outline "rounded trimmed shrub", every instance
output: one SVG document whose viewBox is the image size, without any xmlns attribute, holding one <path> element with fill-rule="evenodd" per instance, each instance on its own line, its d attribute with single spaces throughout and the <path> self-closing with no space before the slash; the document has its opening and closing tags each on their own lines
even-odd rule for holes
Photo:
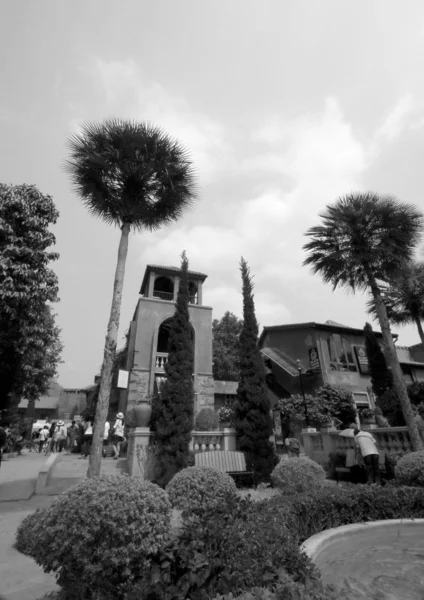
<svg viewBox="0 0 424 600">
<path fill-rule="evenodd" d="M 227 502 L 236 497 L 237 493 L 237 489 L 234 480 L 227 474 L 210 467 L 199 467 L 195 466 L 186 468 L 177 473 L 171 480 L 166 487 L 169 498 L 173 507 L 187 512 L 193 510 L 216 506 L 224 502 Z"/>
<path fill-rule="evenodd" d="M 299 458 L 282 459 L 273 470 L 271 477 L 274 487 L 285 493 L 302 493 L 323 485 L 325 481 L 326 475 L 323 467 L 314 461 L 306 457 L 297 457 Z"/>
<path fill-rule="evenodd" d="M 212 431 L 218 429 L 219 425 L 219 417 L 217 413 L 213 409 L 207 408 L 202 408 L 197 414 L 195 418 L 195 429 L 198 431 Z"/>
<path fill-rule="evenodd" d="M 146 558 L 160 551 L 169 540 L 170 532 L 171 507 L 165 491 L 152 483 L 124 475 L 105 475 L 84 481 L 58 497 L 49 508 L 37 512 L 25 519 L 17 530 L 17 548 L 31 555 L 46 572 L 56 574 L 59 584 L 67 590 L 78 591 L 83 598 L 101 594 L 121 599 L 147 566 Z"/>
<path fill-rule="evenodd" d="M 395 480 L 397 484 L 402 485 L 418 487 L 424 487 L 424 450 L 407 454 L 400 458 L 395 467 Z"/>
</svg>

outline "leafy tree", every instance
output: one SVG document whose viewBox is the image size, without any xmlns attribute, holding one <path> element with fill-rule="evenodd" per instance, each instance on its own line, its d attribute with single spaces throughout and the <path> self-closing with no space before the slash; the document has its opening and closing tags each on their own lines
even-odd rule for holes
<svg viewBox="0 0 424 600">
<path fill-rule="evenodd" d="M 212 324 L 213 338 L 213 375 L 215 380 L 219 380 L 238 381 L 240 368 L 240 360 L 239 341 L 240 335 L 244 322 L 231 312 L 227 311 L 220 320 L 214 319 Z"/>
<path fill-rule="evenodd" d="M 168 345 L 168 358 L 165 367 L 167 378 L 161 385 L 160 402 L 155 408 L 156 439 L 159 446 L 157 483 L 164 487 L 176 473 L 189 465 L 189 447 L 193 425 L 194 393 L 193 384 L 194 353 L 191 327 L 189 315 L 188 268 L 188 261 L 184 251 L 182 256 L 181 273 L 175 313 L 172 319 Z"/>
<path fill-rule="evenodd" d="M 77 193 L 91 214 L 102 219 L 108 224 L 119 226 L 121 233 L 114 282 L 111 310 L 107 329 L 98 400 L 88 472 L 88 477 L 99 476 L 100 470 L 103 432 L 108 410 L 113 363 L 116 350 L 124 276 L 130 230 L 154 230 L 176 221 L 195 200 L 195 179 L 191 163 L 185 149 L 156 126 L 111 118 L 101 123 L 85 123 L 81 133 L 69 138 L 70 159 L 65 164 Z"/>
<path fill-rule="evenodd" d="M 414 382 L 408 385 L 408 394 L 413 405 L 418 406 L 424 402 L 424 381 Z"/>
<path fill-rule="evenodd" d="M 377 398 L 380 398 L 387 389 L 391 389 L 393 386 L 393 377 L 387 366 L 386 359 L 377 338 L 372 329 L 372 326 L 367 322 L 364 328 L 365 346 L 368 361 L 372 387 L 373 392 Z"/>
<path fill-rule="evenodd" d="M 268 481 L 275 462 L 274 448 L 269 439 L 272 434 L 272 420 L 270 414 L 271 409 L 265 381 L 265 370 L 261 354 L 258 345 L 258 327 L 255 312 L 252 277 L 246 261 L 241 257 L 240 267 L 242 278 L 243 304 L 243 325 L 240 336 L 240 378 L 234 408 L 236 429 L 239 437 L 239 447 L 247 456 L 248 462 L 252 464 L 258 481 Z"/>
<path fill-rule="evenodd" d="M 0 184 L 0 409 L 17 407 L 22 396 L 27 397 L 31 405 L 42 395 L 47 393 L 52 380 L 56 375 L 61 353 L 60 331 L 56 325 L 51 305 L 58 301 L 58 279 L 48 264 L 57 259 L 59 254 L 48 250 L 55 242 L 55 238 L 48 228 L 57 222 L 58 212 L 50 196 L 44 195 L 31 185 L 10 185 Z"/>
<path fill-rule="evenodd" d="M 316 390 L 314 394 L 305 394 L 306 405 L 308 412 L 308 419 L 312 426 L 318 426 L 334 417 L 338 419 L 346 426 L 356 419 L 356 408 L 352 400 L 352 394 L 347 390 L 329 385 L 324 385 Z M 295 426 L 301 427 L 305 421 L 304 403 L 303 396 L 296 394 L 286 398 L 280 399 L 278 403 L 278 407 L 283 420 Z"/>
<path fill-rule="evenodd" d="M 423 447 L 407 392 L 391 331 L 390 324 L 382 296 L 380 282 L 386 282 L 393 276 L 409 261 L 419 240 L 423 224 L 423 215 L 414 207 L 400 202 L 394 198 L 369 192 L 349 194 L 341 198 L 333 205 L 329 205 L 322 217 L 324 224 L 310 228 L 307 234 L 311 239 L 303 248 L 309 253 L 303 264 L 311 266 L 314 272 L 321 274 L 324 282 L 333 284 L 333 289 L 339 286 L 357 290 L 369 290 L 373 297 L 382 333 L 386 356 L 393 375 L 394 386 L 399 397 L 413 449 L 417 451 Z"/>
<path fill-rule="evenodd" d="M 396 273 L 385 282 L 381 284 L 381 294 L 383 302 L 386 308 L 388 317 L 391 323 L 395 325 L 402 325 L 415 324 L 417 328 L 421 340 L 424 344 L 424 331 L 422 325 L 424 318 L 424 262 L 417 262 L 412 261 L 402 266 L 401 270 Z M 377 313 L 374 300 L 372 298 L 368 303 L 368 310 L 377 319 Z"/>
</svg>

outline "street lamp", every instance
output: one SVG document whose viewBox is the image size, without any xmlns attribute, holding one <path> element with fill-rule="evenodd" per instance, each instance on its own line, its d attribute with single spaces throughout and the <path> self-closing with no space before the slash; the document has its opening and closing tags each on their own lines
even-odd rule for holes
<svg viewBox="0 0 424 600">
<path fill-rule="evenodd" d="M 300 385 L 303 399 L 305 416 L 305 424 L 307 428 L 309 427 L 309 423 L 307 406 L 304 389 L 302 375 L 302 369 L 299 358 L 298 360 L 297 358 L 298 371 L 299 373 Z"/>
</svg>

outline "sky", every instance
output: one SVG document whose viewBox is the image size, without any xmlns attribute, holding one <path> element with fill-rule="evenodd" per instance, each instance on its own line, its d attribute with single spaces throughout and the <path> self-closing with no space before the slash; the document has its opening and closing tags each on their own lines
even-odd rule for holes
<svg viewBox="0 0 424 600">
<path fill-rule="evenodd" d="M 61 215 L 54 230 L 60 259 L 52 265 L 59 278 L 61 302 L 55 307 L 65 349 L 58 382 L 67 388 L 90 385 L 102 362 L 120 231 L 89 215 L 75 195 L 62 165 L 67 156 L 66 140 L 84 122 L 116 117 L 155 122 L 188 147 L 198 174 L 199 199 L 195 207 L 174 225 L 155 232 L 131 233 L 126 270 L 119 338 L 120 346 L 135 309 L 146 264 L 179 265 L 181 252 L 186 249 L 191 269 L 208 274 L 203 293 L 203 304 L 213 307 L 213 318 L 220 318 L 227 309 L 242 317 L 240 257 L 247 259 L 254 277 L 257 318 L 261 326 L 331 319 L 358 328 L 366 322 L 366 297 L 332 289 L 303 266 L 305 231 L 317 223 L 325 206 L 347 192 L 365 190 L 391 194 L 424 210 L 424 78 L 424 3 L 420 0 L 358 0 L 354 2 L 298 0 L 153 0 L 3 0 L 0 5 L 0 181 L 9 184 L 35 184 L 42 193 L 51 195 Z M 412 326 L 398 329 L 400 346 L 420 342 Z"/>
</svg>

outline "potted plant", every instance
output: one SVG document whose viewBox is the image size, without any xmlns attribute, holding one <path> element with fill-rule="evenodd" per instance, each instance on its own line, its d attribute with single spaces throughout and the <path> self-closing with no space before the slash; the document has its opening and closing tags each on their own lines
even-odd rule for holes
<svg viewBox="0 0 424 600">
<path fill-rule="evenodd" d="M 234 427 L 234 412 L 232 408 L 228 406 L 222 406 L 217 412 L 218 417 L 220 425 L 223 429 L 226 428 L 230 428 Z"/>
<path fill-rule="evenodd" d="M 209 408 L 202 408 L 197 414 L 195 418 L 195 431 L 213 431 L 218 429 L 219 423 L 219 419 L 217 413 L 213 409 Z"/>
</svg>

